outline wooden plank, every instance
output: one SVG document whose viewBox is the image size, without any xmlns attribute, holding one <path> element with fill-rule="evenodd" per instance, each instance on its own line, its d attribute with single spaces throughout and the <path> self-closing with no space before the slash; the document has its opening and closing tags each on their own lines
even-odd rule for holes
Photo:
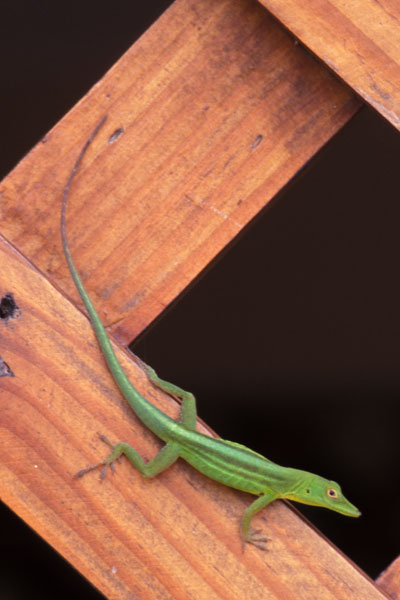
<svg viewBox="0 0 400 600">
<path fill-rule="evenodd" d="M 106 325 L 113 325 L 114 334 L 124 345 L 142 331 L 306 163 L 312 155 L 351 117 L 360 105 L 354 95 L 294 42 L 255 0 L 178 0 L 87 95 L 6 178 L 0 188 L 1 232 L 59 287 L 76 297 L 60 249 L 58 214 L 59 198 L 80 146 L 102 114 L 109 113 L 109 119 L 87 159 L 74 188 L 68 216 L 74 252 L 83 271 L 85 282 Z"/>
<path fill-rule="evenodd" d="M 380 2 L 373 0 L 309 0 L 305 2 L 301 0 L 259 0 L 273 14 L 327 65 L 396 128 L 400 130 L 400 3 L 395 0 Z"/>
<path fill-rule="evenodd" d="M 0 408 L 1 444 L 0 486 L 2 497 L 22 518 L 110 599 L 126 600 L 136 597 L 143 599 L 244 599 L 347 599 L 380 600 L 384 597 L 370 581 L 289 507 L 280 501 L 256 517 L 256 524 L 266 530 L 270 539 L 268 553 L 249 547 L 243 553 L 238 533 L 239 517 L 251 498 L 205 478 L 180 461 L 153 481 L 145 480 L 123 459 L 118 464 L 114 476 L 109 475 L 100 485 L 98 474 L 93 472 L 80 481 L 71 477 L 77 470 L 108 452 L 98 437 L 99 431 L 116 441 L 120 439 L 130 440 L 144 457 L 151 458 L 160 444 L 132 415 L 116 389 L 101 357 L 88 321 L 42 274 L 0 237 L 1 295 L 11 291 L 20 310 L 19 319 L 0 320 L 1 353 L 15 377 L 3 377 Z M 142 371 L 120 346 L 115 349 L 129 375 L 142 392 L 171 416 L 176 416 L 177 407 L 174 401 L 150 387 Z"/>
<path fill-rule="evenodd" d="M 400 597 L 400 555 L 396 560 L 394 560 L 384 572 L 377 578 L 377 584 L 382 590 L 388 594 L 388 596 L 394 600 Z"/>
</svg>

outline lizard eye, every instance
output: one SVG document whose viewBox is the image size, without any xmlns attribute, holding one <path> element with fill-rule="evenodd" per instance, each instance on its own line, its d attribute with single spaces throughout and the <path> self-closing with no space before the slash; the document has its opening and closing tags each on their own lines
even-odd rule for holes
<svg viewBox="0 0 400 600">
<path fill-rule="evenodd" d="M 336 499 L 338 498 L 338 494 L 336 490 L 333 488 L 329 488 L 327 491 L 327 495 L 331 498 Z"/>
</svg>

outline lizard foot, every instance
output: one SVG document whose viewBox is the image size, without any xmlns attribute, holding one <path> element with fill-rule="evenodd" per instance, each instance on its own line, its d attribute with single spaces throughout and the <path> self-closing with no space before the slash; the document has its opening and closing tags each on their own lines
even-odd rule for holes
<svg viewBox="0 0 400 600">
<path fill-rule="evenodd" d="M 99 434 L 100 439 L 111 447 L 113 450 L 110 454 L 107 458 L 94 464 L 88 466 L 82 469 L 76 473 L 73 477 L 76 478 L 80 478 L 84 476 L 88 472 L 99 467 L 102 467 L 100 474 L 100 479 L 103 480 L 106 476 L 108 468 L 109 466 L 114 474 L 114 462 L 120 457 L 120 453 L 116 454 L 114 450 L 116 446 L 110 442 L 106 436 L 102 434 Z"/>
<path fill-rule="evenodd" d="M 265 544 L 268 540 L 268 538 L 261 534 L 261 530 L 257 529 L 254 529 L 249 531 L 247 537 L 246 535 L 246 539 L 243 540 L 243 547 L 246 542 L 254 545 L 261 550 L 266 551 L 267 549 L 266 545 Z"/>
</svg>

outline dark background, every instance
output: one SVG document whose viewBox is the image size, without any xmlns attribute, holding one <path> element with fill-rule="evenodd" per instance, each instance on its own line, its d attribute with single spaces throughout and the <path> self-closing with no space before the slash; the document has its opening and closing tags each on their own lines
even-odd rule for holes
<svg viewBox="0 0 400 600">
<path fill-rule="evenodd" d="M 400 517 L 398 508 L 399 472 L 398 400 L 400 395 L 400 291 L 398 271 L 400 212 L 398 186 L 400 135 L 369 108 L 364 108 L 316 157 L 176 303 L 132 346 L 135 352 L 158 370 L 160 375 L 196 393 L 200 417 L 223 437 L 244 443 L 278 463 L 309 470 L 339 481 L 350 500 L 364 512 L 359 520 L 348 519 L 330 511 L 298 505 L 310 520 L 373 578 L 399 554 Z M 74 105 L 171 2 L 154 0 L 144 3 L 102 0 L 81 2 L 16 0 L 2 4 L 0 31 L 1 71 L 1 120 L 0 175 L 4 177 L 37 141 Z M 0 597 L 8 600 L 72 596 L 89 598 L 102 597 L 7 508 L 1 508 Z"/>
</svg>

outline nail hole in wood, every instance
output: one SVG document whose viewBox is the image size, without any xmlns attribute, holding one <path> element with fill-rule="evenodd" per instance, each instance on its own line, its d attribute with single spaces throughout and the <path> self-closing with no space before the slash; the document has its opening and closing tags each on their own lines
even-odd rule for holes
<svg viewBox="0 0 400 600">
<path fill-rule="evenodd" d="M 15 376 L 8 364 L 0 357 L 0 378 L 8 376 L 13 377 Z"/>
<path fill-rule="evenodd" d="M 122 134 L 123 136 L 124 131 L 124 127 L 120 127 L 114 131 L 112 135 L 108 138 L 108 143 L 111 144 L 117 141 Z"/>
<path fill-rule="evenodd" d="M 10 318 L 17 318 L 20 314 L 20 310 L 16 303 L 14 299 L 13 294 L 7 293 L 0 299 L 0 319 L 7 320 Z"/>
</svg>

